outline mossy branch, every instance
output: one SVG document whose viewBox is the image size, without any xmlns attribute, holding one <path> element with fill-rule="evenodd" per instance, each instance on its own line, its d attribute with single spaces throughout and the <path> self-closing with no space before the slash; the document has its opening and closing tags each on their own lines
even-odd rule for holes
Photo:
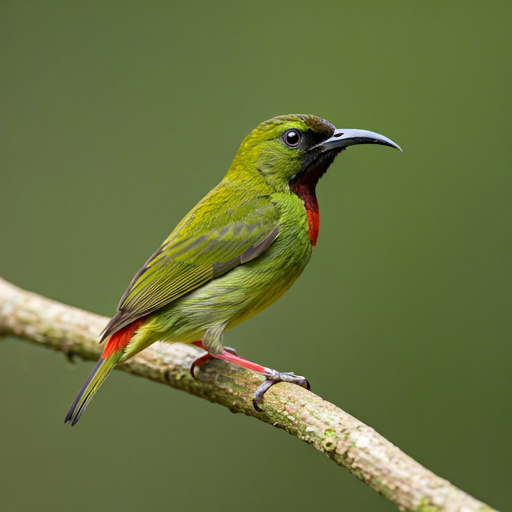
<svg viewBox="0 0 512 512">
<path fill-rule="evenodd" d="M 253 392 L 263 379 L 256 374 L 220 361 L 212 361 L 202 369 L 203 382 L 192 379 L 189 372 L 190 366 L 202 351 L 198 348 L 177 343 L 153 345 L 118 369 L 179 389 L 229 408 L 233 412 L 243 413 L 280 428 L 313 446 L 395 504 L 403 511 L 442 512 L 490 512 L 494 509 L 482 503 L 426 469 L 372 429 L 339 408 L 301 387 L 284 383 L 274 386 L 265 394 L 263 413 L 255 412 L 251 401 Z M 70 358 L 77 356 L 86 360 L 96 360 L 102 351 L 98 343 L 98 335 L 108 322 L 107 318 L 65 305 L 26 291 L 0 279 L 0 334 L 17 336 L 31 342 L 63 353 Z"/>
</svg>

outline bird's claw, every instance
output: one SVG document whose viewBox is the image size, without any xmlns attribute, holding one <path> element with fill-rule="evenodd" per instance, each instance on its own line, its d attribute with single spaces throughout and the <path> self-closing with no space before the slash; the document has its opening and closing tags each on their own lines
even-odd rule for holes
<svg viewBox="0 0 512 512">
<path fill-rule="evenodd" d="M 200 380 L 195 374 L 195 370 L 197 367 L 201 367 L 207 362 L 211 359 L 211 358 L 210 354 L 206 353 L 195 360 L 192 364 L 190 368 L 190 373 L 192 377 L 196 380 Z"/>
<path fill-rule="evenodd" d="M 266 379 L 258 388 L 254 394 L 252 399 L 253 405 L 256 411 L 260 412 L 264 411 L 260 406 L 263 400 L 264 395 L 270 387 L 279 382 L 287 382 L 298 385 L 310 391 L 310 385 L 307 379 L 301 376 L 297 376 L 292 372 L 279 372 L 269 369 L 265 375 Z"/>
<path fill-rule="evenodd" d="M 206 353 L 195 360 L 192 364 L 190 369 L 190 373 L 192 377 L 196 380 L 201 380 L 196 377 L 195 373 L 195 369 L 201 367 L 211 359 L 213 357 L 208 353 Z M 224 347 L 224 350 L 234 355 L 238 355 L 235 349 L 230 347 Z"/>
</svg>

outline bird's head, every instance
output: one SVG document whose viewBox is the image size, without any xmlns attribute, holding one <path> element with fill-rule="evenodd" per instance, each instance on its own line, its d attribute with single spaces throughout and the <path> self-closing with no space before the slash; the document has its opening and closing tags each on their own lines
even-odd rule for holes
<svg viewBox="0 0 512 512">
<path fill-rule="evenodd" d="M 258 179 L 262 178 L 276 190 L 286 190 L 298 183 L 306 183 L 314 190 L 317 182 L 340 152 L 349 146 L 359 144 L 379 144 L 393 147 L 401 151 L 400 147 L 386 137 L 370 131 L 350 129 L 336 129 L 331 123 L 312 115 L 286 115 L 273 118 L 262 123 L 245 138 L 240 147 L 226 178 Z"/>
</svg>

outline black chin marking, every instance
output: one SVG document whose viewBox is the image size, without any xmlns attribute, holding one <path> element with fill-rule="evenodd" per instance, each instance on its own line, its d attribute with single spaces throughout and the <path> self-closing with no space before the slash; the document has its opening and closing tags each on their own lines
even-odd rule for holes
<svg viewBox="0 0 512 512">
<path fill-rule="evenodd" d="M 347 148 L 335 148 L 329 151 L 317 152 L 308 155 L 304 158 L 300 172 L 292 177 L 289 182 L 289 186 L 292 187 L 299 181 L 307 183 L 314 188 L 321 177 L 322 177 L 333 162 L 338 154 Z"/>
</svg>

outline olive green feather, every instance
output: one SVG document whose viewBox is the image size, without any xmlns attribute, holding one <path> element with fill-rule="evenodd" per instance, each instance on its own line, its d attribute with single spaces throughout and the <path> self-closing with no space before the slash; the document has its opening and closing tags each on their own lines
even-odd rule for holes
<svg viewBox="0 0 512 512">
<path fill-rule="evenodd" d="M 234 268 L 258 256 L 272 243 L 278 234 L 279 211 L 271 200 L 266 196 L 248 198 L 238 208 L 226 210 L 224 203 L 218 200 L 211 202 L 212 196 L 222 195 L 223 191 L 220 187 L 211 192 L 175 230 L 135 276 L 119 303 L 118 312 L 105 329 L 103 339 L 124 326 L 164 306 Z M 213 222 L 192 223 L 194 219 L 204 209 L 208 209 L 207 216 L 203 213 L 203 218 L 211 217 Z"/>
</svg>

